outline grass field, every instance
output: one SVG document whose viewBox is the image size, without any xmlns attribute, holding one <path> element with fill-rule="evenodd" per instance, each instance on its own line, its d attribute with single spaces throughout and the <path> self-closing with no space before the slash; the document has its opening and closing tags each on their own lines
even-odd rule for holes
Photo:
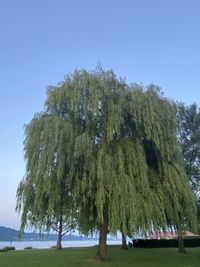
<svg viewBox="0 0 200 267">
<path fill-rule="evenodd" d="M 88 248 L 73 248 L 63 249 L 62 251 L 50 250 L 34 250 L 16 251 L 0 252 L 0 267 L 92 267 L 96 266 L 115 267 L 128 267 L 132 266 L 139 267 L 200 267 L 200 248 L 187 249 L 188 253 L 186 254 L 178 254 L 176 249 L 140 249 L 134 248 L 127 251 L 123 251 L 118 247 L 114 246 L 108 248 L 108 255 L 111 259 L 107 262 L 101 263 L 96 261 L 94 258 L 96 251 L 96 247 Z"/>
</svg>

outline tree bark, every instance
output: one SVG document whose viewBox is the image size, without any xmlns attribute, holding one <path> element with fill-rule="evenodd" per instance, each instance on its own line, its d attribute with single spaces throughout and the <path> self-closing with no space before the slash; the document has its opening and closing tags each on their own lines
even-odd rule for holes
<svg viewBox="0 0 200 267">
<path fill-rule="evenodd" d="M 100 225 L 99 238 L 99 242 L 98 249 L 97 253 L 96 258 L 101 261 L 104 261 L 108 259 L 106 254 L 107 246 L 106 242 L 107 242 L 108 223 L 108 214 L 106 210 L 104 213 L 103 221 Z"/>
<path fill-rule="evenodd" d="M 124 233 L 122 231 L 122 244 L 121 248 L 125 250 L 127 250 L 128 249 L 126 241 L 126 237 Z"/>
<path fill-rule="evenodd" d="M 184 242 L 182 230 L 181 226 L 179 226 L 177 227 L 178 237 L 178 252 L 181 253 L 186 253 L 185 247 L 184 246 Z"/>
<path fill-rule="evenodd" d="M 63 225 L 62 216 L 60 218 L 59 224 L 58 235 L 57 244 L 56 248 L 59 250 L 63 249 L 62 248 L 62 243 L 61 245 L 62 237 L 62 229 Z"/>
</svg>

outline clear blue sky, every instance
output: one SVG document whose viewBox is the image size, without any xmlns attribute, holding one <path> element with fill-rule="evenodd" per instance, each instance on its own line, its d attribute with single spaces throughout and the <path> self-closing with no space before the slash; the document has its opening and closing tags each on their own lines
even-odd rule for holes
<svg viewBox="0 0 200 267">
<path fill-rule="evenodd" d="M 112 68 L 119 75 L 127 78 L 127 82 L 141 82 L 145 85 L 152 82 L 161 86 L 166 97 L 190 104 L 195 101 L 200 107 L 200 0 L 192 0 L 83 0 L 0 0 L 0 121 L 1 128 L 0 135 L 0 224 L 17 228 L 19 227 L 19 219 L 15 211 L 15 197 L 17 185 L 25 173 L 25 165 L 23 159 L 23 152 L 24 124 L 29 122 L 35 112 L 42 110 L 44 101 L 46 97 L 46 86 L 55 85 L 64 78 L 65 74 L 71 72 L 76 68 L 94 69 L 98 61 L 101 61 L 103 68 L 107 69 Z"/>
</svg>

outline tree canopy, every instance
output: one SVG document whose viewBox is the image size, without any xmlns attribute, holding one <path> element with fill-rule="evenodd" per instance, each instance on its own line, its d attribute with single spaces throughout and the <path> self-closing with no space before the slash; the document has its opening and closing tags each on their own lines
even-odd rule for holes
<svg viewBox="0 0 200 267">
<path fill-rule="evenodd" d="M 200 223 L 200 111 L 196 104 L 191 104 L 193 105 L 188 106 L 182 103 L 178 103 L 178 117 L 179 121 L 178 128 L 178 137 L 183 155 L 186 173 L 188 177 L 193 191 L 196 197 L 198 215 Z"/>
<path fill-rule="evenodd" d="M 72 215 L 73 207 L 71 204 L 72 198 L 70 191 L 71 179 L 69 167 L 71 154 L 69 153 L 72 140 L 72 134 L 71 125 L 63 120 L 64 119 L 45 113 L 40 113 L 35 115 L 31 122 L 26 128 L 24 145 L 26 165 L 26 175 L 19 185 L 17 193 L 17 210 L 21 210 L 23 205 L 23 209 L 21 223 L 21 231 L 23 231 L 26 223 L 29 222 L 31 226 L 33 226 L 41 230 L 49 231 L 51 228 L 59 233 L 58 248 L 61 247 L 61 236 L 68 230 L 75 227 L 75 221 Z"/>
<path fill-rule="evenodd" d="M 178 110 L 179 126 L 178 135 L 181 146 L 181 148 L 183 155 L 187 174 L 190 180 L 191 185 L 194 192 L 197 197 L 200 193 L 200 112 L 196 104 L 191 104 L 193 105 L 187 106 L 181 102 L 178 106 Z"/>
<path fill-rule="evenodd" d="M 49 88 L 44 112 L 36 115 L 26 129 L 25 150 L 25 156 L 27 164 L 27 169 L 25 179 L 18 192 L 18 208 L 23 207 L 22 220 L 22 225 L 30 218 L 34 222 L 36 216 L 43 225 L 44 209 L 49 215 L 55 207 L 59 207 L 60 195 L 58 181 L 63 181 L 64 185 L 60 188 L 66 188 L 64 201 L 68 202 L 68 197 L 72 197 L 71 207 L 75 205 L 78 213 L 78 220 L 81 231 L 88 232 L 99 229 L 100 233 L 98 256 L 102 261 L 106 256 L 106 237 L 108 231 L 115 233 L 120 229 L 126 234 L 132 232 L 143 231 L 143 233 L 173 225 L 180 224 L 184 227 L 195 228 L 195 203 L 184 168 L 179 146 L 176 135 L 177 124 L 176 115 L 176 105 L 163 97 L 158 87 L 151 85 L 146 88 L 138 84 L 128 85 L 123 80 L 116 77 L 113 71 L 105 71 L 98 67 L 95 71 L 89 72 L 85 70 L 76 71 L 57 86 Z"/>
</svg>

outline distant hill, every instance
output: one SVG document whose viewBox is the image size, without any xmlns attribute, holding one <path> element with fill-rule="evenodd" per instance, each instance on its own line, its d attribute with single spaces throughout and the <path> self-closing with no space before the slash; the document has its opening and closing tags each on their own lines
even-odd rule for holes
<svg viewBox="0 0 200 267">
<path fill-rule="evenodd" d="M 33 241 L 46 240 L 50 240 L 54 241 L 57 240 L 57 235 L 55 234 L 48 234 L 50 235 L 45 234 L 41 235 L 37 233 L 24 233 L 22 237 L 21 236 L 21 240 L 26 241 Z M 18 240 L 18 237 L 19 231 L 7 227 L 1 226 L 0 227 L 0 241 L 14 241 Z M 73 235 L 65 235 L 63 238 L 63 240 L 77 240 L 88 239 L 90 238 Z"/>
<path fill-rule="evenodd" d="M 0 227 L 0 241 L 13 241 L 11 240 L 16 239 L 17 235 L 18 235 L 18 231 L 17 231 L 13 229 L 1 226 Z"/>
</svg>

